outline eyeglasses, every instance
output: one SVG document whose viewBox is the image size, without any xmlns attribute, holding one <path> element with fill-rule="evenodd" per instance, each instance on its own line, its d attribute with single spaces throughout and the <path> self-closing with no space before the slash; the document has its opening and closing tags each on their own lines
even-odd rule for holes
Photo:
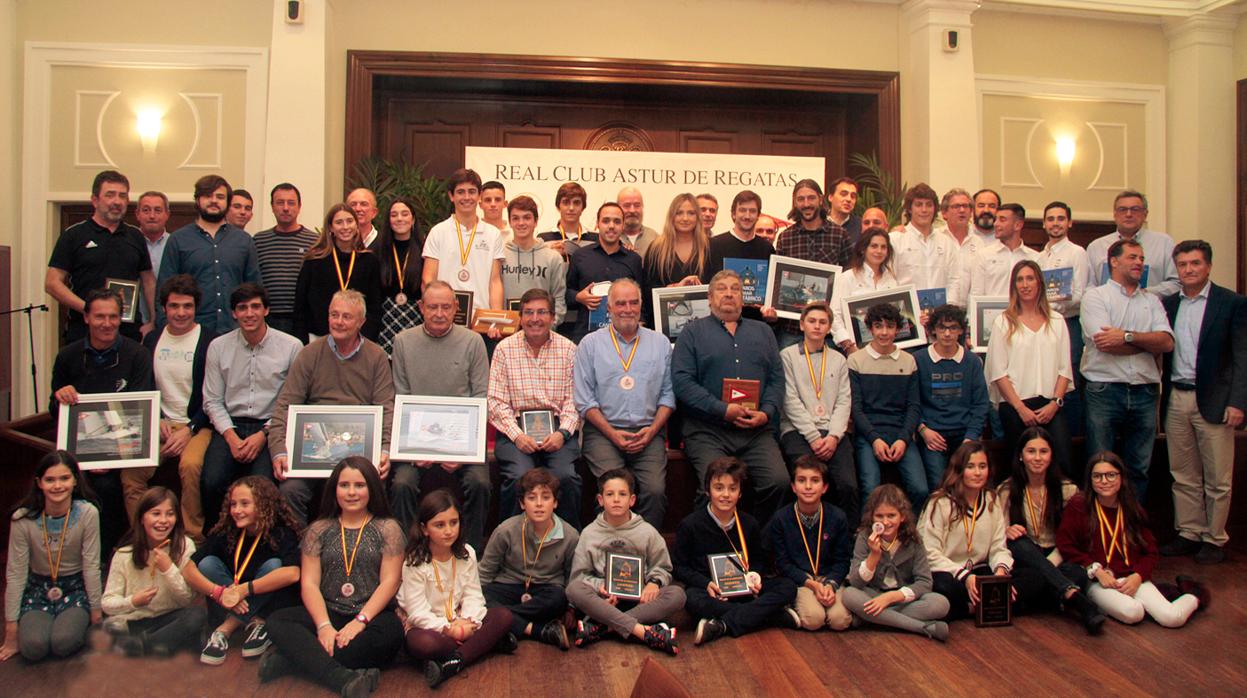
<svg viewBox="0 0 1247 698">
<path fill-rule="evenodd" d="M 1116 482 L 1120 478 L 1120 473 L 1113 471 L 1107 472 L 1092 472 L 1091 477 L 1092 481 L 1108 483 Z"/>
<path fill-rule="evenodd" d="M 1142 206 L 1133 206 L 1129 207 L 1119 206 L 1114 209 L 1116 214 L 1124 214 L 1129 213 L 1138 215 L 1148 210 Z"/>
<path fill-rule="evenodd" d="M 963 329 L 959 326 L 945 326 L 941 325 L 934 328 L 936 332 L 953 333 L 960 333 Z"/>
<path fill-rule="evenodd" d="M 535 316 L 541 317 L 550 315 L 550 311 L 545 308 L 539 308 L 535 309 L 530 308 L 521 310 L 521 315 L 526 317 Z"/>
<path fill-rule="evenodd" d="M 947 208 L 955 210 L 967 210 L 971 208 L 971 205 L 967 203 L 959 203 L 955 204 L 950 204 Z"/>
</svg>

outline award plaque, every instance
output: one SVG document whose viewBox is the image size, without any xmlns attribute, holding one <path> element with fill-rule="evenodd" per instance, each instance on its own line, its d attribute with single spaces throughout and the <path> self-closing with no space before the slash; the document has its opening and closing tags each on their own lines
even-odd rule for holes
<svg viewBox="0 0 1247 698">
<path fill-rule="evenodd" d="M 555 416 L 553 410 L 528 410 L 520 413 L 520 425 L 526 435 L 540 443 L 555 430 Z"/>
<path fill-rule="evenodd" d="M 640 599 L 644 576 L 644 564 L 643 557 L 613 553 L 607 553 L 606 588 L 609 595 L 625 599 L 635 600 Z"/>
<path fill-rule="evenodd" d="M 1011 625 L 1011 611 L 1012 579 L 1010 575 L 995 575 L 976 577 L 980 596 L 980 602 L 976 607 L 976 626 L 983 627 L 1004 626 Z"/>
<path fill-rule="evenodd" d="M 757 410 L 760 400 L 761 386 L 760 381 L 751 379 L 728 379 L 722 381 L 722 400 L 727 403 L 738 403 L 750 410 Z"/>
<path fill-rule="evenodd" d="M 471 329 L 482 334 L 487 334 L 492 326 L 497 326 L 502 336 L 510 336 L 520 327 L 520 317 L 517 311 L 480 308 L 476 310 L 473 316 Z"/>
<path fill-rule="evenodd" d="M 752 595 L 744 567 L 736 553 L 723 553 L 707 555 L 713 581 L 719 588 L 721 595 L 728 598 Z"/>
<path fill-rule="evenodd" d="M 453 319 L 453 323 L 462 326 L 467 326 L 472 315 L 474 292 L 470 291 L 455 291 L 456 310 Z"/>
</svg>

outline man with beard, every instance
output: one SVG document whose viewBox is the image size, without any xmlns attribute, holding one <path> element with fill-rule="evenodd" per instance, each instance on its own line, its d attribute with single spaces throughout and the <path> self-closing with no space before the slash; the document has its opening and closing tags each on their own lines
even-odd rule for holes
<svg viewBox="0 0 1247 698">
<path fill-rule="evenodd" d="M 1085 249 L 1071 241 L 1068 236 L 1072 226 L 1072 213 L 1068 204 L 1060 201 L 1054 201 L 1045 206 L 1043 224 L 1048 239 L 1038 258 L 1039 266 L 1046 272 L 1059 269 L 1068 269 L 1071 276 L 1069 294 L 1055 301 L 1049 290 L 1049 299 L 1051 308 L 1062 315 L 1067 324 L 1070 339 L 1071 355 L 1071 364 L 1075 372 L 1075 382 L 1064 396 L 1067 419 L 1073 435 L 1083 435 L 1083 414 L 1082 395 L 1083 379 L 1079 371 L 1084 345 L 1080 322 L 1081 299 L 1090 280 L 1089 264 Z"/>
<path fill-rule="evenodd" d="M 373 226 L 373 222 L 377 215 L 378 211 L 376 195 L 371 190 L 364 188 L 357 188 L 349 193 L 346 200 L 347 205 L 355 215 L 361 240 L 366 248 L 376 253 L 379 235 L 378 230 Z"/>
<path fill-rule="evenodd" d="M 574 373 L 574 394 L 576 407 L 584 421 L 583 454 L 595 479 L 616 468 L 628 468 L 636 478 L 637 486 L 635 511 L 656 528 L 661 529 L 667 506 L 665 483 L 667 459 L 665 426 L 676 406 L 670 371 L 671 341 L 654 331 L 640 326 L 641 288 L 633 279 L 621 279 L 612 283 L 607 299 L 611 320 L 608 326 L 590 333 L 581 341 L 576 355 Z"/>
<path fill-rule="evenodd" d="M 857 203 L 858 197 L 858 186 L 855 180 L 849 177 L 841 177 L 833 182 L 829 189 L 828 197 L 829 209 L 829 220 L 833 223 L 842 227 L 848 236 L 851 247 L 855 247 L 863 228 L 862 219 L 852 213 Z"/>
<path fill-rule="evenodd" d="M 155 289 L 155 277 L 143 236 L 137 229 L 123 221 L 128 204 L 129 182 L 125 175 L 111 169 L 98 173 L 93 181 L 91 201 L 95 211 L 90 219 L 66 228 L 59 237 L 53 250 L 45 277 L 45 291 L 68 311 L 68 324 L 65 334 L 66 344 L 82 339 L 87 335 L 84 298 L 90 291 L 105 287 L 108 279 L 132 282 L 141 285 L 141 292 L 134 301 L 142 303 L 148 317 L 153 317 L 152 306 Z M 150 326 L 141 328 L 137 322 L 121 323 L 120 332 L 136 342 Z"/>
<path fill-rule="evenodd" d="M 741 318 L 742 290 L 738 274 L 725 269 L 712 276 L 709 286 L 710 316 L 690 321 L 679 334 L 672 358 L 672 383 L 684 417 L 683 431 L 686 454 L 694 467 L 699 485 L 698 501 L 704 504 L 709 496 L 705 490 L 705 474 L 711 462 L 724 456 L 734 456 L 745 462 L 753 489 L 753 516 L 766 520 L 780 506 L 789 487 L 788 473 L 774 435 L 784 397 L 784 373 L 776 341 L 766 324 Z M 725 381 L 731 379 L 759 381 L 755 404 L 745 404 L 738 400 L 723 400 Z"/>
<path fill-rule="evenodd" d="M 1025 220 L 1025 210 L 1020 204 L 1010 203 L 1001 206 L 996 216 L 995 229 L 996 241 L 980 250 L 970 258 L 969 271 L 971 276 L 969 295 L 965 298 L 987 296 L 1009 296 L 1012 270 L 1018 262 L 1026 260 L 1038 262 L 1039 254 L 1025 245 L 1021 235 Z"/>
<path fill-rule="evenodd" d="M 196 182 L 194 191 L 197 220 L 174 232 L 167 243 L 158 279 L 159 285 L 178 274 L 188 274 L 197 282 L 202 294 L 202 302 L 196 307 L 196 321 L 209 333 L 215 336 L 234 329 L 235 323 L 228 301 L 233 290 L 244 282 L 261 283 L 257 251 L 253 238 L 249 234 L 225 221 L 228 203 L 232 196 L 232 189 L 227 181 L 219 175 L 206 175 Z M 163 308 L 157 308 L 157 323 L 163 326 L 165 321 Z"/>
<path fill-rule="evenodd" d="M 1126 190 L 1115 196 L 1113 214 L 1117 230 L 1093 241 L 1086 247 L 1093 285 L 1105 285 L 1111 276 L 1107 259 L 1107 251 L 1113 243 L 1122 240 L 1136 240 L 1143 248 L 1146 262 L 1141 283 L 1145 289 L 1163 298 L 1176 294 L 1180 288 L 1177 271 L 1173 258 L 1174 241 L 1168 234 L 1146 228 L 1148 205 L 1146 197 L 1141 192 Z"/>
<path fill-rule="evenodd" d="M 643 198 L 639 190 L 630 186 L 620 190 L 616 200 L 623 213 L 623 227 L 621 241 L 625 248 L 634 251 L 643 259 L 650 244 L 657 239 L 658 233 L 653 229 L 643 225 L 644 205 Z"/>
<path fill-rule="evenodd" d="M 828 220 L 826 204 L 821 187 L 812 179 L 805 179 L 798 182 L 793 189 L 792 208 L 787 217 L 797 222 L 780 233 L 776 246 L 776 254 L 822 263 L 837 265 L 843 269 L 847 268 L 851 260 L 851 249 L 848 236 L 841 226 Z M 802 336 L 796 320 L 785 320 L 777 324 L 781 348 L 800 341 Z"/>
<path fill-rule="evenodd" d="M 775 219 L 767 215 L 759 215 L 754 227 L 754 234 L 759 238 L 765 241 L 773 246 L 778 233 L 778 226 Z"/>
<path fill-rule="evenodd" d="M 973 268 L 973 261 L 978 252 L 991 245 L 996 241 L 995 230 L 996 215 L 1001 203 L 1000 195 L 990 189 L 981 189 L 972 196 L 973 214 L 973 226 L 966 238 L 961 241 L 960 258 L 961 270 L 959 276 L 959 283 L 955 293 L 950 288 L 949 299 L 957 298 L 960 303 L 967 302 Z"/>
</svg>

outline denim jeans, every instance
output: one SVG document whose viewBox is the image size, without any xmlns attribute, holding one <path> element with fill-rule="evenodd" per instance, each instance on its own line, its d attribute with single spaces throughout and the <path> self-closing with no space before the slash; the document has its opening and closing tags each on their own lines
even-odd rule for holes
<svg viewBox="0 0 1247 698">
<path fill-rule="evenodd" d="M 935 430 L 944 438 L 947 448 L 943 451 L 935 451 L 928 449 L 924 439 L 920 436 L 913 441 L 913 447 L 917 448 L 923 462 L 929 491 L 933 491 L 940 486 L 949 460 L 954 452 L 958 449 L 965 439 L 965 430 Z"/>
<path fill-rule="evenodd" d="M 210 555 L 202 559 L 198 564 L 199 571 L 208 579 L 217 584 L 227 586 L 233 584 L 233 573 L 224 561 L 218 557 Z M 259 615 L 270 599 L 272 594 L 257 594 L 248 598 L 248 611 L 244 614 L 231 614 L 245 622 Z M 277 558 L 270 558 L 262 562 L 257 569 L 253 579 L 258 579 L 282 567 L 282 561 Z M 209 603 L 210 610 L 214 604 Z"/>
<path fill-rule="evenodd" d="M 499 496 L 499 517 L 503 520 L 520 512 L 517 491 L 518 480 L 527 472 L 536 467 L 544 467 L 560 480 L 560 489 L 556 514 L 575 528 L 580 529 L 581 480 L 575 466 L 580 454 L 580 445 L 575 435 L 558 450 L 550 453 L 540 451 L 530 454 L 524 453 L 507 437 L 499 433 L 495 447 L 495 454 L 498 461 L 502 481 Z"/>
<path fill-rule="evenodd" d="M 1111 451 L 1122 457 L 1139 502 L 1145 501 L 1150 461 L 1156 435 L 1156 404 L 1158 392 L 1158 384 L 1144 384 L 1136 385 L 1087 381 L 1085 390 L 1084 401 L 1087 423 L 1086 450 L 1089 457 L 1101 451 Z"/>
<path fill-rule="evenodd" d="M 895 465 L 899 470 L 903 489 L 910 500 L 914 511 L 919 513 L 930 492 L 922 459 L 918 452 L 919 445 L 910 439 L 903 457 Z M 863 510 L 870 493 L 881 484 L 881 465 L 875 457 L 872 444 L 863 436 L 855 436 L 857 455 L 858 480 L 861 493 Z"/>
</svg>

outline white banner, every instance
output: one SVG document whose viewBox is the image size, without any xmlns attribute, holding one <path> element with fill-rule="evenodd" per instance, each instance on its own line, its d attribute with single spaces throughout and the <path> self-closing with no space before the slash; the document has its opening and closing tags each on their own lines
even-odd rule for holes
<svg viewBox="0 0 1247 698">
<path fill-rule="evenodd" d="M 802 179 L 810 178 L 823 183 L 825 165 L 822 157 L 702 154 L 657 152 L 508 148 L 466 146 L 465 166 L 476 171 L 484 181 L 496 180 L 505 185 L 508 200 L 523 194 L 536 199 L 540 212 L 538 231 L 554 230 L 559 218 L 553 199 L 560 185 L 573 180 L 585 188 L 588 198 L 581 224 L 587 229 L 594 229 L 596 211 L 603 202 L 615 200 L 622 187 L 633 186 L 640 190 L 645 200 L 645 224 L 662 234 L 664 218 L 671 201 L 680 193 L 713 194 L 719 202 L 719 216 L 713 232 L 719 233 L 731 228 L 730 204 L 735 195 L 746 188 L 759 194 L 763 203 L 762 212 L 783 221 L 791 208 L 793 185 Z"/>
</svg>

